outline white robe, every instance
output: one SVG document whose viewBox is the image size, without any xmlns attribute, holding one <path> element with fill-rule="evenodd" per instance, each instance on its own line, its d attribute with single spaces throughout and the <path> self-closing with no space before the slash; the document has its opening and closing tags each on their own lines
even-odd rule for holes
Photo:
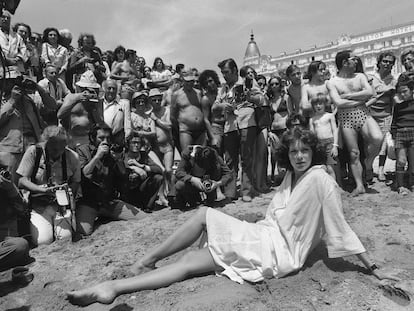
<svg viewBox="0 0 414 311">
<path fill-rule="evenodd" d="M 313 166 L 297 182 L 295 188 L 291 192 L 292 173 L 288 172 L 278 189 L 268 208 L 265 219 L 256 223 L 250 223 L 242 221 L 212 209 L 207 210 L 207 219 L 208 247 L 216 263 L 224 269 L 222 274 L 242 284 L 244 279 L 251 282 L 259 282 L 265 278 L 282 277 L 301 268 L 310 252 L 318 245 L 322 238 L 325 240 L 330 258 L 340 257 L 363 253 L 365 249 L 358 238 L 344 218 L 339 188 L 334 179 L 327 174 L 323 166 Z"/>
</svg>

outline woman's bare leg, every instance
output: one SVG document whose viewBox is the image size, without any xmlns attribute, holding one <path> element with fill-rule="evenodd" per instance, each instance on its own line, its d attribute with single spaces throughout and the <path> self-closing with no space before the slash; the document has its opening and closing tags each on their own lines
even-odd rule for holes
<svg viewBox="0 0 414 311">
<path fill-rule="evenodd" d="M 177 262 L 143 274 L 130 278 L 105 282 L 92 287 L 77 291 L 67 293 L 68 299 L 74 304 L 85 306 L 95 302 L 110 304 L 118 295 L 128 293 L 144 290 L 155 289 L 167 286 L 171 284 L 185 279 L 193 275 L 216 271 L 217 267 L 208 249 L 204 248 L 196 251 L 190 252 L 184 256 Z"/>
<path fill-rule="evenodd" d="M 160 260 L 184 249 L 191 245 L 201 236 L 206 224 L 206 215 L 207 207 L 200 207 L 197 212 L 162 243 L 154 249 L 145 254 L 143 258 L 132 266 L 131 271 L 136 274 L 138 274 L 155 268 L 155 263 Z"/>
</svg>

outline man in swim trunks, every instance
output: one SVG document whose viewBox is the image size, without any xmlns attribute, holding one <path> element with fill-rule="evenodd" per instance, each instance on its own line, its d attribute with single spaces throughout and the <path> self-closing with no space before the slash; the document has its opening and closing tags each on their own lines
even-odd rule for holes
<svg viewBox="0 0 414 311">
<path fill-rule="evenodd" d="M 360 151 L 358 147 L 358 133 L 360 132 L 365 142 L 366 150 L 365 169 L 366 167 L 366 180 L 372 179 L 372 164 L 374 159 L 378 153 L 382 140 L 382 135 L 379 126 L 372 117 L 368 114 L 368 110 L 365 104 L 373 95 L 372 89 L 365 75 L 360 73 L 355 73 L 356 65 L 356 59 L 354 54 L 349 50 L 345 50 L 337 53 L 335 60 L 338 71 L 338 75 L 329 81 L 327 85 L 330 97 L 338 109 L 338 121 L 343 135 L 344 141 L 350 154 L 350 162 L 351 170 L 355 179 L 356 187 L 351 194 L 358 195 L 365 192 L 362 176 L 363 171 L 360 159 Z"/>
<path fill-rule="evenodd" d="M 172 95 L 171 104 L 171 119 L 172 123 L 178 124 L 179 134 L 179 139 L 181 150 L 184 151 L 188 145 L 206 145 L 206 130 L 204 118 L 201 105 L 201 95 L 200 91 L 193 88 L 195 77 L 192 71 L 183 70 L 182 72 L 183 86 Z"/>
</svg>

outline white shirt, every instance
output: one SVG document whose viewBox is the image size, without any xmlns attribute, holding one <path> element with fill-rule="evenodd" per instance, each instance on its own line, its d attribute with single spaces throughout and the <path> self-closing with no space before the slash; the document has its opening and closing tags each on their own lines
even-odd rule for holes
<svg viewBox="0 0 414 311">
<path fill-rule="evenodd" d="M 104 120 L 106 124 L 112 128 L 113 122 L 114 119 L 117 112 L 121 109 L 122 109 L 121 105 L 115 100 L 111 102 L 109 102 L 105 99 L 104 98 L 103 105 L 103 110 Z"/>
</svg>

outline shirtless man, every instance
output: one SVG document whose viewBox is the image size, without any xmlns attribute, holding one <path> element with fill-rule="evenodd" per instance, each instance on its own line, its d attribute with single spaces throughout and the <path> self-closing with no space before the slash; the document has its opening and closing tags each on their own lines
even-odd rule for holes
<svg viewBox="0 0 414 311">
<path fill-rule="evenodd" d="M 220 81 L 217 73 L 213 70 L 206 70 L 201 73 L 199 78 L 200 86 L 203 90 L 204 94 L 201 100 L 201 103 L 205 121 L 206 127 L 208 129 L 208 133 L 212 132 L 212 137 L 209 137 L 209 144 L 213 147 L 217 149 L 222 156 L 222 147 L 224 124 L 225 120 L 224 115 L 224 106 L 220 110 L 218 105 L 214 105 L 215 103 L 218 91 L 218 86 L 220 85 Z"/>
<path fill-rule="evenodd" d="M 89 144 L 89 131 L 94 124 L 104 124 L 103 117 L 98 112 L 97 108 L 98 102 L 98 93 L 100 86 L 97 82 L 95 77 L 92 71 L 89 70 L 83 73 L 76 85 L 79 89 L 79 92 L 74 94 L 67 94 L 61 107 L 57 112 L 57 116 L 70 135 L 70 141 L 69 146 L 72 148 L 79 147 L 80 145 Z"/>
<path fill-rule="evenodd" d="M 318 94 L 322 94 L 328 96 L 328 90 L 326 84 L 326 64 L 321 61 L 312 61 L 308 68 L 308 72 L 309 82 L 310 83 L 303 85 L 302 89 L 300 105 L 300 110 L 302 114 L 306 117 L 312 117 L 313 113 L 313 109 L 311 104 L 311 100 L 317 97 Z"/>
<path fill-rule="evenodd" d="M 372 165 L 374 159 L 378 153 L 382 140 L 382 135 L 379 126 L 372 117 L 368 114 L 368 110 L 365 104 L 373 96 L 373 92 L 365 75 L 360 73 L 355 73 L 356 65 L 355 55 L 349 50 L 345 50 L 337 53 L 335 60 L 338 71 L 338 75 L 329 81 L 327 85 L 330 97 L 338 109 L 338 121 L 343 135 L 344 141 L 350 154 L 350 166 L 356 183 L 356 187 L 351 194 L 356 195 L 365 193 L 365 190 L 362 177 L 362 166 L 360 160 L 360 151 L 358 147 L 358 134 L 360 131 L 365 142 L 366 150 L 365 169 L 366 167 L 366 180 L 372 179 L 373 172 Z"/>
<path fill-rule="evenodd" d="M 153 108 L 151 115 L 152 120 L 154 120 L 155 124 L 157 142 L 154 147 L 154 151 L 161 160 L 165 168 L 164 172 L 166 180 L 166 184 L 160 190 L 160 192 L 158 204 L 164 206 L 168 206 L 168 201 L 165 196 L 168 189 L 171 191 L 174 184 L 172 181 L 172 169 L 174 158 L 174 150 L 171 130 L 170 107 L 166 107 L 161 105 L 163 94 L 156 88 L 150 90 L 149 95 L 149 102 Z"/>
<path fill-rule="evenodd" d="M 174 93 L 172 97 L 171 108 L 171 119 L 172 123 L 178 124 L 179 134 L 179 141 L 182 151 L 185 150 L 188 145 L 206 145 L 206 129 L 201 104 L 201 95 L 200 91 L 193 88 L 195 77 L 191 71 L 182 70 L 183 87 Z"/>
<path fill-rule="evenodd" d="M 302 74 L 299 67 L 293 64 L 286 69 L 286 74 L 287 78 L 291 81 L 291 85 L 287 88 L 287 92 L 290 98 L 296 112 L 300 111 L 301 107 L 300 107 L 302 92 L 303 82 L 302 78 Z M 309 108 L 312 110 L 312 107 Z"/>
<path fill-rule="evenodd" d="M 123 62 L 116 64 L 111 73 L 110 78 L 114 80 L 120 80 L 122 85 L 133 88 L 136 87 L 139 82 L 138 77 L 139 79 L 141 75 L 137 70 L 135 66 L 136 55 L 135 51 L 128 49 L 125 53 L 125 59 Z"/>
</svg>

